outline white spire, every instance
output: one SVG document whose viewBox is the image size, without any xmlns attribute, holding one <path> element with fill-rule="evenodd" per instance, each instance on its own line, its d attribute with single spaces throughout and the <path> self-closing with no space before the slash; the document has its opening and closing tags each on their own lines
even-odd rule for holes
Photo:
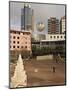
<svg viewBox="0 0 68 90">
<path fill-rule="evenodd" d="M 19 54 L 19 57 L 17 62 L 17 66 L 15 68 L 14 75 L 11 79 L 11 84 L 12 86 L 10 87 L 14 88 L 19 87 L 23 87 L 27 86 L 27 78 L 26 71 L 24 69 L 23 61 L 21 57 L 21 54 Z"/>
</svg>

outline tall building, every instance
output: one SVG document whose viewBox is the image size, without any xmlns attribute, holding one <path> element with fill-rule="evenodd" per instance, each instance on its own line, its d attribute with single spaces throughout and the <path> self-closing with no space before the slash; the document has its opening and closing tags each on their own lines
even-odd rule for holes
<svg viewBox="0 0 68 90">
<path fill-rule="evenodd" d="M 48 34 L 59 34 L 60 32 L 60 25 L 59 20 L 54 17 L 50 17 L 52 18 L 48 19 Z"/>
<path fill-rule="evenodd" d="M 60 31 L 61 35 L 63 33 L 65 33 L 65 16 L 61 18 L 60 23 Z"/>
<path fill-rule="evenodd" d="M 31 6 L 28 4 L 24 4 L 24 8 L 21 9 L 21 31 L 22 29 L 27 30 L 33 30 L 34 28 L 34 13 L 32 8 L 31 10 Z"/>
</svg>

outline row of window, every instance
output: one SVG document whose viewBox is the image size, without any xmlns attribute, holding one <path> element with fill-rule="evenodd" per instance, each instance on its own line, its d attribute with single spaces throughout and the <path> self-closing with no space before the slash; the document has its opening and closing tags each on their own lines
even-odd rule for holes
<svg viewBox="0 0 68 90">
<path fill-rule="evenodd" d="M 11 31 L 11 33 L 16 34 L 20 34 L 20 32 L 15 32 Z"/>
<path fill-rule="evenodd" d="M 25 35 L 29 35 L 31 33 L 26 33 L 24 32 L 21 34 Z M 16 34 L 20 34 L 20 32 L 12 32 L 11 30 L 11 33 Z"/>
<path fill-rule="evenodd" d="M 15 46 L 10 46 L 10 48 L 15 48 L 20 48 L 20 46 L 17 46 L 17 47 L 14 45 Z M 22 45 L 21 48 L 24 48 Z M 27 48 L 27 46 L 24 47 Z"/>
<path fill-rule="evenodd" d="M 15 43 L 19 44 L 21 42 L 17 41 L 13 41 L 14 45 Z M 27 42 L 24 43 L 27 44 Z M 10 42 L 11 44 L 11 41 Z M 30 42 L 29 41 L 29 43 L 30 43 Z"/>
<path fill-rule="evenodd" d="M 13 35 L 13 39 L 16 39 L 15 35 L 14 37 Z M 20 37 L 17 37 L 18 40 Z M 11 35 L 10 38 L 12 38 Z"/>
<path fill-rule="evenodd" d="M 57 38 L 63 38 L 63 36 L 57 36 Z M 56 36 L 50 36 L 50 38 L 54 38 L 52 37 L 56 38 Z M 64 37 L 65 39 L 65 36 Z"/>
<path fill-rule="evenodd" d="M 19 41 L 17 41 L 17 44 L 19 44 Z M 14 40 L 13 43 L 16 43 Z"/>
<path fill-rule="evenodd" d="M 15 32 L 11 31 L 11 33 L 15 34 L 19 34 L 22 32 Z M 25 32 L 22 33 L 24 35 L 29 35 L 31 33 L 27 32 L 28 33 Z"/>
<path fill-rule="evenodd" d="M 15 38 L 20 39 L 19 35 L 18 37 L 14 36 L 13 35 L 13 39 L 17 39 Z M 26 39 L 28 38 L 26 37 L 22 37 Z M 12 38 L 11 35 L 10 38 Z"/>
</svg>

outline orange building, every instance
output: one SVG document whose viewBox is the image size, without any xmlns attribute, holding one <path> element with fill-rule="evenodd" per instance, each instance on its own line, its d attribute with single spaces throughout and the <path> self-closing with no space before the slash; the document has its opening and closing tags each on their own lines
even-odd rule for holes
<svg viewBox="0 0 68 90">
<path fill-rule="evenodd" d="M 29 31 L 22 31 L 24 30 L 20 31 L 10 30 L 10 50 L 24 50 L 31 51 L 31 32 Z"/>
</svg>

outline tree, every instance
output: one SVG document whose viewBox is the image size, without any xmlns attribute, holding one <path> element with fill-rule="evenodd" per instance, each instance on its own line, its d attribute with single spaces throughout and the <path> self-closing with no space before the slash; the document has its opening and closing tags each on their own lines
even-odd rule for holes
<svg viewBox="0 0 68 90">
<path fill-rule="evenodd" d="M 28 58 L 30 55 L 30 51 L 24 50 L 21 51 L 22 58 Z"/>
</svg>

